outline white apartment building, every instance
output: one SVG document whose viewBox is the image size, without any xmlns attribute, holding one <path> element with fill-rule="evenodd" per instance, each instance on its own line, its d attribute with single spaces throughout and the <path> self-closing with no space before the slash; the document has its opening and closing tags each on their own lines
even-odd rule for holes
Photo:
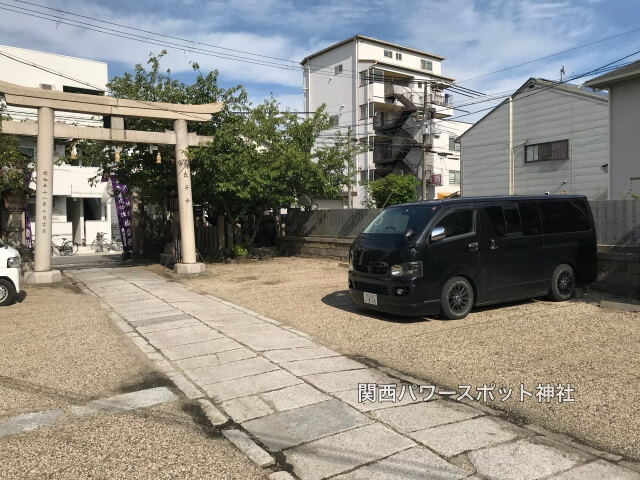
<svg viewBox="0 0 640 480">
<path fill-rule="evenodd" d="M 455 80 L 441 74 L 442 56 L 359 35 L 357 35 L 308 56 L 302 61 L 305 110 L 312 113 L 324 104 L 335 128 L 323 134 L 321 142 L 330 142 L 330 136 L 339 130 L 344 135 L 350 131 L 353 139 L 368 146 L 367 151 L 357 156 L 352 177 L 357 181 L 352 190 L 350 200 L 346 191 L 342 200 L 318 200 L 318 208 L 366 208 L 368 203 L 367 183 L 391 173 L 415 175 L 421 182 L 424 170 L 428 186 L 426 199 L 440 198 L 460 192 L 460 156 L 455 139 L 469 128 L 471 124 L 445 120 L 453 114 L 452 96 L 444 92 Z"/>
<path fill-rule="evenodd" d="M 91 186 L 88 181 L 97 174 L 98 168 L 67 164 L 54 167 L 52 182 L 53 187 L 52 229 L 53 242 L 62 244 L 62 238 L 72 239 L 81 245 L 90 245 L 98 232 L 112 232 L 112 221 L 117 222 L 112 198 L 109 194 L 110 184 L 106 182 Z M 67 92 L 101 95 L 105 94 L 108 78 L 107 63 L 0 45 L 0 80 L 20 85 Z M 84 126 L 104 126 L 102 117 L 56 111 L 55 121 Z M 33 109 L 9 107 L 6 113 L 15 121 L 37 121 L 37 112 Z M 37 154 L 36 137 L 20 137 L 21 150 L 35 161 Z M 29 215 L 33 237 L 37 242 L 37 232 L 34 225 L 35 211 L 35 196 L 29 200 Z M 55 139 L 54 160 L 64 156 L 66 139 Z M 35 190 L 35 180 L 30 187 Z"/>
</svg>

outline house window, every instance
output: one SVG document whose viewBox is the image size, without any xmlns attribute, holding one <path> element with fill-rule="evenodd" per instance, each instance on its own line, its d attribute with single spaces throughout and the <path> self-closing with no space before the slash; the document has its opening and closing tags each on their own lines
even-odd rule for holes
<svg viewBox="0 0 640 480">
<path fill-rule="evenodd" d="M 402 53 L 396 53 L 396 60 L 402 60 Z"/>
<path fill-rule="evenodd" d="M 369 80 L 369 75 L 368 71 L 362 71 L 364 72 L 360 72 L 360 86 L 364 86 L 371 82 Z"/>
<path fill-rule="evenodd" d="M 365 119 L 368 117 L 373 117 L 374 115 L 374 111 L 373 104 L 371 101 L 368 105 L 366 104 L 360 105 L 360 120 Z M 367 106 L 368 108 L 369 106 L 368 111 L 367 110 Z"/>
<path fill-rule="evenodd" d="M 329 118 L 331 128 L 332 127 L 337 127 L 339 123 L 339 115 L 337 114 L 333 115 L 332 114 Z"/>
<path fill-rule="evenodd" d="M 380 83 L 384 83 L 384 71 L 379 69 L 372 69 L 371 71 L 371 75 L 370 82 Z"/>
<path fill-rule="evenodd" d="M 449 171 L 449 184 L 452 185 L 456 184 L 460 184 L 460 171 L 450 170 Z"/>
<path fill-rule="evenodd" d="M 393 52 L 389 50 L 384 50 L 384 57 L 391 58 L 393 58 Z"/>
<path fill-rule="evenodd" d="M 527 145 L 525 149 L 525 162 L 532 162 L 552 160 L 565 160 L 569 158 L 569 140 L 560 140 L 558 141 L 542 143 L 531 145 Z"/>
<path fill-rule="evenodd" d="M 449 150 L 456 151 L 460 151 L 460 144 L 458 143 L 456 143 L 457 137 L 455 136 L 449 136 Z"/>
<path fill-rule="evenodd" d="M 343 65 L 341 64 L 337 65 L 336 65 L 334 69 L 335 73 L 335 75 L 341 74 L 343 71 Z"/>
<path fill-rule="evenodd" d="M 432 62 L 427 60 L 421 59 L 421 69 L 431 71 L 433 70 L 433 66 Z"/>
</svg>

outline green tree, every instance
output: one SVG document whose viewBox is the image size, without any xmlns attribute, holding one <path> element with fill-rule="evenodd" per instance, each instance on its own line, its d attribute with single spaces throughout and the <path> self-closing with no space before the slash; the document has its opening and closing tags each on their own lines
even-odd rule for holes
<svg viewBox="0 0 640 480">
<path fill-rule="evenodd" d="M 27 188 L 26 181 L 27 175 L 31 173 L 33 169 L 30 157 L 20 151 L 18 137 L 2 133 L 2 120 L 7 118 L 4 114 L 6 110 L 5 108 L 4 99 L 0 99 L 0 193 L 4 191 L 22 192 L 26 192 Z"/>
<path fill-rule="evenodd" d="M 377 208 L 402 203 L 415 201 L 417 198 L 417 189 L 418 182 L 417 178 L 412 175 L 400 175 L 391 174 L 372 182 L 368 186 L 370 194 Z"/>
</svg>

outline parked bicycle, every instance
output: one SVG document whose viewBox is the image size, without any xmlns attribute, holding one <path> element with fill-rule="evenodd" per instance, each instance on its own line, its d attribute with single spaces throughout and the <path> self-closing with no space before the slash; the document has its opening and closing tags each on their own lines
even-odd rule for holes
<svg viewBox="0 0 640 480">
<path fill-rule="evenodd" d="M 79 244 L 75 242 L 71 241 L 66 241 L 66 238 L 62 238 L 62 244 L 60 245 L 56 244 L 52 239 L 51 244 L 51 251 L 52 255 L 67 256 L 75 255 L 78 252 Z"/>
<path fill-rule="evenodd" d="M 92 242 L 91 247 L 92 251 L 96 252 L 113 251 L 122 251 L 122 246 L 120 242 L 116 240 L 115 235 L 110 242 L 106 237 L 107 234 L 103 232 L 97 232 L 96 239 Z"/>
</svg>

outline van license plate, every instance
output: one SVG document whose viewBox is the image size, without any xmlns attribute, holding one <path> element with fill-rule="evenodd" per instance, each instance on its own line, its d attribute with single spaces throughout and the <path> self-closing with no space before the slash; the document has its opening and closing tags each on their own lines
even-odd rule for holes
<svg viewBox="0 0 640 480">
<path fill-rule="evenodd" d="M 363 292 L 364 294 L 364 303 L 370 304 L 373 305 L 377 305 L 377 294 L 365 292 Z"/>
</svg>

